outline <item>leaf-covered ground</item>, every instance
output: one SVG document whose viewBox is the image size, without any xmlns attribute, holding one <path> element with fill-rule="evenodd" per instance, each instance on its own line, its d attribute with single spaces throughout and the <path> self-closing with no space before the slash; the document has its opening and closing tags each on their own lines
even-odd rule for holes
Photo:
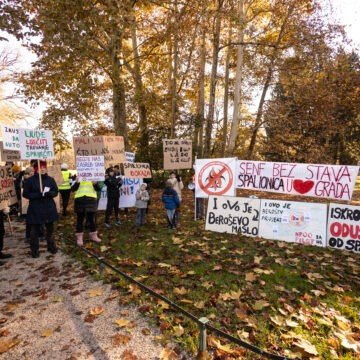
<svg viewBox="0 0 360 360">
<path fill-rule="evenodd" d="M 204 230 L 204 222 L 193 220 L 193 195 L 189 190 L 184 191 L 181 224 L 176 232 L 167 228 L 164 209 L 160 200 L 161 190 L 153 190 L 151 209 L 147 219 L 148 223 L 137 233 L 133 227 L 134 209 L 127 217 L 121 212 L 123 225 L 106 231 L 103 227 L 103 213 L 98 214 L 99 229 L 103 242 L 99 245 L 87 243 L 86 247 L 101 255 L 119 268 L 177 303 L 198 317 L 207 316 L 213 325 L 233 335 L 269 351 L 293 358 L 328 359 L 358 359 L 360 355 L 360 294 L 359 255 L 347 252 L 255 238 L 208 232 Z M 198 337 L 198 330 L 195 324 L 163 303 L 142 292 L 135 286 L 109 271 L 105 271 L 103 278 L 123 291 L 122 302 L 136 302 L 141 311 L 160 327 L 164 340 L 174 339 L 188 350 L 196 352 Z M 256 359 L 255 355 L 210 335 L 208 341 L 213 357 L 219 359 L 243 358 Z M 100 276 L 95 261 L 69 244 L 68 252 L 77 257 L 92 269 L 96 276 Z M 58 230 L 68 238 L 74 239 L 74 218 L 70 217 L 58 225 Z M 358 183 L 353 203 L 359 205 L 360 191 Z M 317 199 L 291 198 L 298 201 L 318 201 Z M 270 194 L 261 194 L 263 198 L 281 198 Z"/>
</svg>

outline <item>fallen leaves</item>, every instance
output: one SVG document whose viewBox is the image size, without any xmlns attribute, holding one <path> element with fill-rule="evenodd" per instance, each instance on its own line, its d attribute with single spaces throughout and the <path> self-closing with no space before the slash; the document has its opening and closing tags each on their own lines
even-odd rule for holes
<svg viewBox="0 0 360 360">
<path fill-rule="evenodd" d="M 299 348 L 306 353 L 310 355 L 318 355 L 318 350 L 317 352 L 316 347 L 307 340 L 302 338 L 298 338 L 294 343 L 293 345 Z"/>
<path fill-rule="evenodd" d="M 41 337 L 49 337 L 53 335 L 53 330 L 51 329 L 44 329 L 41 333 Z"/>
<path fill-rule="evenodd" d="M 176 352 L 172 349 L 168 347 L 167 347 L 163 349 L 162 350 L 159 356 L 159 360 L 178 360 L 179 358 L 179 357 Z"/>
<path fill-rule="evenodd" d="M 90 298 L 101 296 L 103 293 L 102 289 L 98 289 L 100 288 L 96 289 L 92 289 L 88 291 L 88 294 Z"/>
<path fill-rule="evenodd" d="M 259 300 L 257 301 L 252 305 L 253 309 L 259 311 L 266 307 L 269 307 L 270 305 L 267 301 L 263 300 Z"/>
<path fill-rule="evenodd" d="M 6 352 L 17 345 L 20 344 L 21 340 L 17 338 L 13 338 L 11 339 L 0 339 L 0 354 L 2 354 Z"/>
<path fill-rule="evenodd" d="M 182 295 L 187 294 L 188 291 L 183 287 L 179 288 L 175 287 L 173 291 L 174 293 L 174 294 L 178 295 Z"/>
<path fill-rule="evenodd" d="M 122 345 L 126 345 L 131 339 L 131 336 L 127 334 L 115 334 L 115 335 L 111 337 L 112 341 L 112 346 L 114 347 L 118 347 Z"/>
<path fill-rule="evenodd" d="M 104 308 L 100 306 L 98 306 L 93 308 L 92 308 L 89 313 L 90 315 L 97 316 L 103 313 L 104 312 Z"/>
<path fill-rule="evenodd" d="M 240 297 L 242 293 L 241 290 L 236 291 L 232 290 L 232 291 L 226 293 L 220 294 L 219 298 L 224 301 L 234 300 L 238 300 Z"/>
</svg>

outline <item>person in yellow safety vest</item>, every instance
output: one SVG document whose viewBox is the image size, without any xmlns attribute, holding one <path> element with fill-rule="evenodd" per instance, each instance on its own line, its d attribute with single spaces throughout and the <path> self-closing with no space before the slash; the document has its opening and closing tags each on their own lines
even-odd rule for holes
<svg viewBox="0 0 360 360">
<path fill-rule="evenodd" d="M 95 217 L 97 210 L 98 203 L 97 202 L 97 190 L 99 190 L 99 186 L 96 182 L 88 181 L 83 181 L 79 182 L 77 178 L 77 181 L 72 185 L 71 190 L 75 192 L 74 200 L 74 210 L 77 216 L 76 233 L 76 241 L 78 246 L 83 246 L 84 226 L 84 221 L 86 216 L 90 231 L 89 235 L 91 240 L 98 243 L 102 240 L 98 237 L 96 224 Z"/>
<path fill-rule="evenodd" d="M 60 185 L 58 187 L 61 196 L 62 202 L 62 215 L 65 216 L 67 215 L 67 209 L 70 197 L 71 191 L 71 186 L 70 182 L 71 174 L 68 169 L 68 165 L 66 163 L 62 163 L 64 164 L 61 164 L 61 169 L 63 180 L 64 182 Z"/>
</svg>

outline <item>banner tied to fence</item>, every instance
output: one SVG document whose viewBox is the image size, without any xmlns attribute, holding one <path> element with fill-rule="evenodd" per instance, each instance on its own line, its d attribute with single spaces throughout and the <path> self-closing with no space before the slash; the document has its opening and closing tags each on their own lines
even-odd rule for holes
<svg viewBox="0 0 360 360">
<path fill-rule="evenodd" d="M 19 151 L 20 149 L 19 133 L 19 129 L 11 126 L 6 125 L 2 125 L 2 127 L 3 145 L 5 150 L 15 150 Z"/>
<path fill-rule="evenodd" d="M 81 181 L 104 181 L 105 177 L 105 173 L 104 156 L 76 156 L 76 162 L 77 178 Z"/>
<path fill-rule="evenodd" d="M 0 210 L 3 210 L 5 207 L 10 206 L 16 203 L 17 203 L 17 199 L 14 185 L 14 181 L 11 169 L 10 167 L 1 166 L 0 169 Z"/>
<path fill-rule="evenodd" d="M 150 165 L 149 163 L 134 163 L 126 162 L 123 164 L 124 172 L 124 176 L 127 178 L 151 178 L 152 176 Z"/>
<path fill-rule="evenodd" d="M 289 163 L 268 162 L 239 160 L 237 162 L 237 188 L 253 190 L 273 192 L 295 195 L 300 195 L 350 201 L 359 169 L 360 168 L 356 166 Z"/>
<path fill-rule="evenodd" d="M 86 137 L 73 137 L 73 144 L 75 156 L 104 156 L 105 160 L 105 166 L 115 165 L 126 161 L 125 157 L 125 153 L 124 140 L 122 136 L 90 136 Z"/>
<path fill-rule="evenodd" d="M 207 198 L 211 195 L 235 196 L 235 190 L 236 164 L 236 158 L 221 158 L 219 159 L 197 159 L 195 165 L 195 196 L 198 198 Z"/>
<path fill-rule="evenodd" d="M 38 130 L 24 129 L 20 128 L 19 130 L 20 152 L 21 160 L 40 159 L 46 160 L 54 158 L 54 149 L 53 142 L 52 131 L 48 130 Z"/>
<path fill-rule="evenodd" d="M 20 152 L 15 150 L 8 150 L 4 149 L 2 140 L 1 142 L 0 140 L 1 161 L 8 162 L 15 162 L 20 160 Z"/>
<path fill-rule="evenodd" d="M 163 139 L 164 168 L 166 170 L 184 169 L 188 169 L 192 168 L 192 141 L 183 139 Z"/>
<path fill-rule="evenodd" d="M 342 204 L 335 204 L 331 203 L 329 209 L 327 234 L 327 246 L 332 248 L 349 250 L 360 254 L 360 207 Z"/>
<path fill-rule="evenodd" d="M 260 199 L 256 199 L 224 196 L 209 196 L 206 223 L 205 229 L 211 231 L 222 232 L 245 235 L 251 237 L 258 236 L 259 230 Z"/>
</svg>

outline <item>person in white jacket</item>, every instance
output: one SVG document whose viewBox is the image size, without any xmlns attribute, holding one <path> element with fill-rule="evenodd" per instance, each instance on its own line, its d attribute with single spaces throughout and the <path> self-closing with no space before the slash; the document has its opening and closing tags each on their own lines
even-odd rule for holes
<svg viewBox="0 0 360 360">
<path fill-rule="evenodd" d="M 148 184 L 144 183 L 141 185 L 139 190 L 137 190 L 136 195 L 136 200 L 135 207 L 137 208 L 137 212 L 135 222 L 135 226 L 138 227 L 144 225 L 145 225 L 145 220 L 146 214 L 147 204 L 150 199 L 148 191 L 146 189 Z"/>
<path fill-rule="evenodd" d="M 177 173 L 173 172 L 171 172 L 169 176 L 169 180 L 170 180 L 173 186 L 173 188 L 177 193 L 180 201 L 180 203 L 182 199 L 181 194 L 182 189 L 183 191 L 184 186 L 181 178 Z"/>
</svg>

